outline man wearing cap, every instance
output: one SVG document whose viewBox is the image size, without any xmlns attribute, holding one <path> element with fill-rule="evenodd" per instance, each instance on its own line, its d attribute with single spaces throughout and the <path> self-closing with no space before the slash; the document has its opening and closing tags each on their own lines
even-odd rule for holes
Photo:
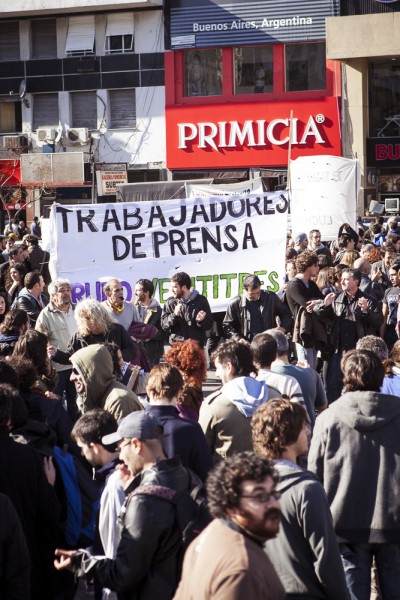
<svg viewBox="0 0 400 600">
<path fill-rule="evenodd" d="M 123 420 L 115 433 L 102 437 L 102 444 L 109 446 L 115 443 L 118 447 L 120 460 L 125 463 L 131 477 L 125 490 L 126 498 L 120 517 L 120 539 L 114 559 L 92 555 L 88 550 L 78 551 L 57 549 L 55 564 L 57 570 L 68 569 L 74 571 L 78 576 L 89 575 L 101 586 L 108 588 L 118 593 L 118 597 L 139 600 L 171 600 L 177 585 L 178 556 L 181 543 L 181 533 L 176 523 L 176 507 L 151 491 L 151 486 L 162 486 L 178 491 L 190 491 L 192 478 L 189 473 L 182 465 L 179 458 L 166 459 L 162 446 L 163 427 L 157 417 L 143 411 L 133 413 Z"/>
<path fill-rule="evenodd" d="M 298 233 L 293 236 L 293 237 L 295 244 L 294 248 L 298 255 L 302 253 L 303 251 L 307 249 L 308 243 L 307 233 Z"/>
</svg>

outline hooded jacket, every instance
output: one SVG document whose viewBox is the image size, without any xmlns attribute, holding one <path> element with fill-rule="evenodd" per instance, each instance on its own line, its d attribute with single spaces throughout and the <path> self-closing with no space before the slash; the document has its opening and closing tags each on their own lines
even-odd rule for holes
<svg viewBox="0 0 400 600">
<path fill-rule="evenodd" d="M 200 409 L 199 421 L 209 444 L 215 462 L 237 452 L 252 450 L 251 418 L 257 408 L 269 399 L 282 397 L 279 391 L 263 382 L 247 376 L 234 378 L 204 400 Z"/>
<path fill-rule="evenodd" d="M 365 543 L 400 543 L 400 401 L 398 397 L 371 391 L 357 391 L 346 393 L 317 418 L 308 460 L 308 468 L 318 476 L 325 489 L 333 517 L 335 529 L 339 542 L 354 544 Z"/>
<path fill-rule="evenodd" d="M 347 598 L 347 588 L 340 553 L 333 526 L 332 517 L 324 490 L 313 474 L 289 461 L 276 460 L 275 469 L 279 475 L 279 482 L 277 488 L 281 495 L 280 500 L 281 519 L 279 535 L 265 543 L 264 549 L 274 566 L 287 594 L 302 596 L 306 599 L 337 600 Z"/>
<path fill-rule="evenodd" d="M 164 305 L 161 320 L 161 325 L 163 329 L 169 333 L 169 341 L 171 345 L 176 341 L 183 341 L 187 339 L 193 339 L 198 341 L 203 347 L 206 342 L 206 331 L 211 329 L 213 323 L 213 319 L 210 307 L 207 299 L 196 290 L 191 288 L 189 297 L 186 300 L 174 298 L 169 298 Z M 201 311 L 206 311 L 206 316 L 203 321 L 196 321 L 196 316 Z M 175 315 L 174 310 L 178 303 L 182 304 L 180 315 Z"/>
<path fill-rule="evenodd" d="M 113 365 L 111 355 L 107 348 L 101 344 L 92 344 L 75 352 L 71 357 L 70 360 L 74 368 L 78 370 L 83 380 L 85 388 L 85 393 L 81 397 L 81 403 L 84 412 L 97 407 L 103 408 L 109 412 L 118 420 L 134 411 L 142 409 L 142 406 L 136 395 L 125 386 L 118 381 L 113 373 Z"/>
</svg>

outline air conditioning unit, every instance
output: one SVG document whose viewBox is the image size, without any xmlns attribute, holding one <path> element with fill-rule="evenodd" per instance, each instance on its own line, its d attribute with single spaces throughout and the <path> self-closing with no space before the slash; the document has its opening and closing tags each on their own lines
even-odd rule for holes
<svg viewBox="0 0 400 600">
<path fill-rule="evenodd" d="M 41 142 L 48 141 L 54 141 L 56 137 L 57 133 L 54 129 L 50 128 L 38 128 L 37 131 L 37 140 Z"/>
<path fill-rule="evenodd" d="M 27 136 L 23 135 L 13 135 L 11 136 L 4 136 L 3 139 L 3 148 L 8 149 L 17 149 L 24 148 L 28 146 L 28 140 Z"/>
<path fill-rule="evenodd" d="M 68 130 L 67 135 L 68 140 L 72 143 L 80 144 L 89 142 L 89 133 L 87 128 L 73 128 Z"/>
</svg>

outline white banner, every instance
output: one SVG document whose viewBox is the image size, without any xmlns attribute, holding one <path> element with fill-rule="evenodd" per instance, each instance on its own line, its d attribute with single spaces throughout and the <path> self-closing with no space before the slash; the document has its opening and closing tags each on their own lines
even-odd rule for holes
<svg viewBox="0 0 400 600">
<path fill-rule="evenodd" d="M 214 184 L 206 185 L 196 185 L 186 184 L 186 194 L 188 198 L 222 197 L 239 196 L 243 196 L 251 194 L 263 194 L 263 186 L 261 178 L 256 178 L 254 179 L 233 184 L 219 185 Z"/>
<path fill-rule="evenodd" d="M 322 240 L 333 240 L 337 238 L 338 230 L 343 223 L 348 223 L 356 230 L 357 208 L 357 198 L 361 182 L 361 174 L 358 160 L 354 160 L 331 156 L 314 156 L 310 157 L 300 157 L 290 163 L 290 179 L 291 215 L 292 233 L 298 233 L 303 232 L 308 234 L 311 229 L 321 230 Z"/>
<path fill-rule="evenodd" d="M 230 299 L 242 291 L 242 281 L 245 275 L 252 273 L 259 275 L 265 289 L 277 292 L 283 279 L 288 207 L 288 199 L 286 191 L 230 199 L 212 198 L 90 205 L 53 205 L 51 209 L 51 254 L 50 269 L 53 278 L 61 276 L 70 279 L 73 284 L 74 302 L 89 296 L 102 301 L 104 283 L 113 276 L 124 282 L 126 300 L 132 299 L 136 281 L 141 278 L 152 279 L 155 286 L 155 298 L 162 304 L 170 295 L 170 278 L 176 272 L 185 270 L 192 278 L 193 284 L 199 292 L 207 296 L 213 311 L 224 311 Z"/>
</svg>

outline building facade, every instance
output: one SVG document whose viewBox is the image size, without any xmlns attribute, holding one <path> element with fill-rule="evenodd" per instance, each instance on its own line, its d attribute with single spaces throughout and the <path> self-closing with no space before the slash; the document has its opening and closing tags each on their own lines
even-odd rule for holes
<svg viewBox="0 0 400 600">
<path fill-rule="evenodd" d="M 55 200 L 68 203 L 115 200 L 116 183 L 121 182 L 161 180 L 165 175 L 165 140 L 164 37 L 162 0 L 128 0 L 85 2 L 78 0 L 63 0 L 56 4 L 49 0 L 16 0 L 0 5 L 0 158 L 19 166 L 22 191 L 30 205 L 32 214 L 46 214 L 46 208 Z M 10 181 L 5 174 L 0 185 L 6 186 Z M 7 171 L 5 162 L 1 162 L 0 173 Z"/>
<path fill-rule="evenodd" d="M 245 3 L 233 0 L 167 0 L 166 5 L 167 50 L 165 57 L 166 91 L 167 165 L 174 179 L 205 176 L 235 181 L 262 174 L 267 190 L 286 186 L 286 175 L 289 158 L 311 154 L 341 155 L 340 122 L 341 98 L 340 65 L 325 57 L 325 19 L 339 14 L 339 3 L 335 1 L 257 0 Z"/>
<path fill-rule="evenodd" d="M 400 1 L 358 0 L 341 0 L 340 12 L 342 16 L 327 18 L 327 58 L 341 62 L 343 82 L 343 121 L 342 132 L 344 157 L 360 159 L 362 174 L 362 193 L 359 199 L 359 214 L 376 208 L 377 201 L 388 214 L 394 213 L 399 214 L 400 202 L 400 38 L 398 33 L 400 25 Z"/>
</svg>

